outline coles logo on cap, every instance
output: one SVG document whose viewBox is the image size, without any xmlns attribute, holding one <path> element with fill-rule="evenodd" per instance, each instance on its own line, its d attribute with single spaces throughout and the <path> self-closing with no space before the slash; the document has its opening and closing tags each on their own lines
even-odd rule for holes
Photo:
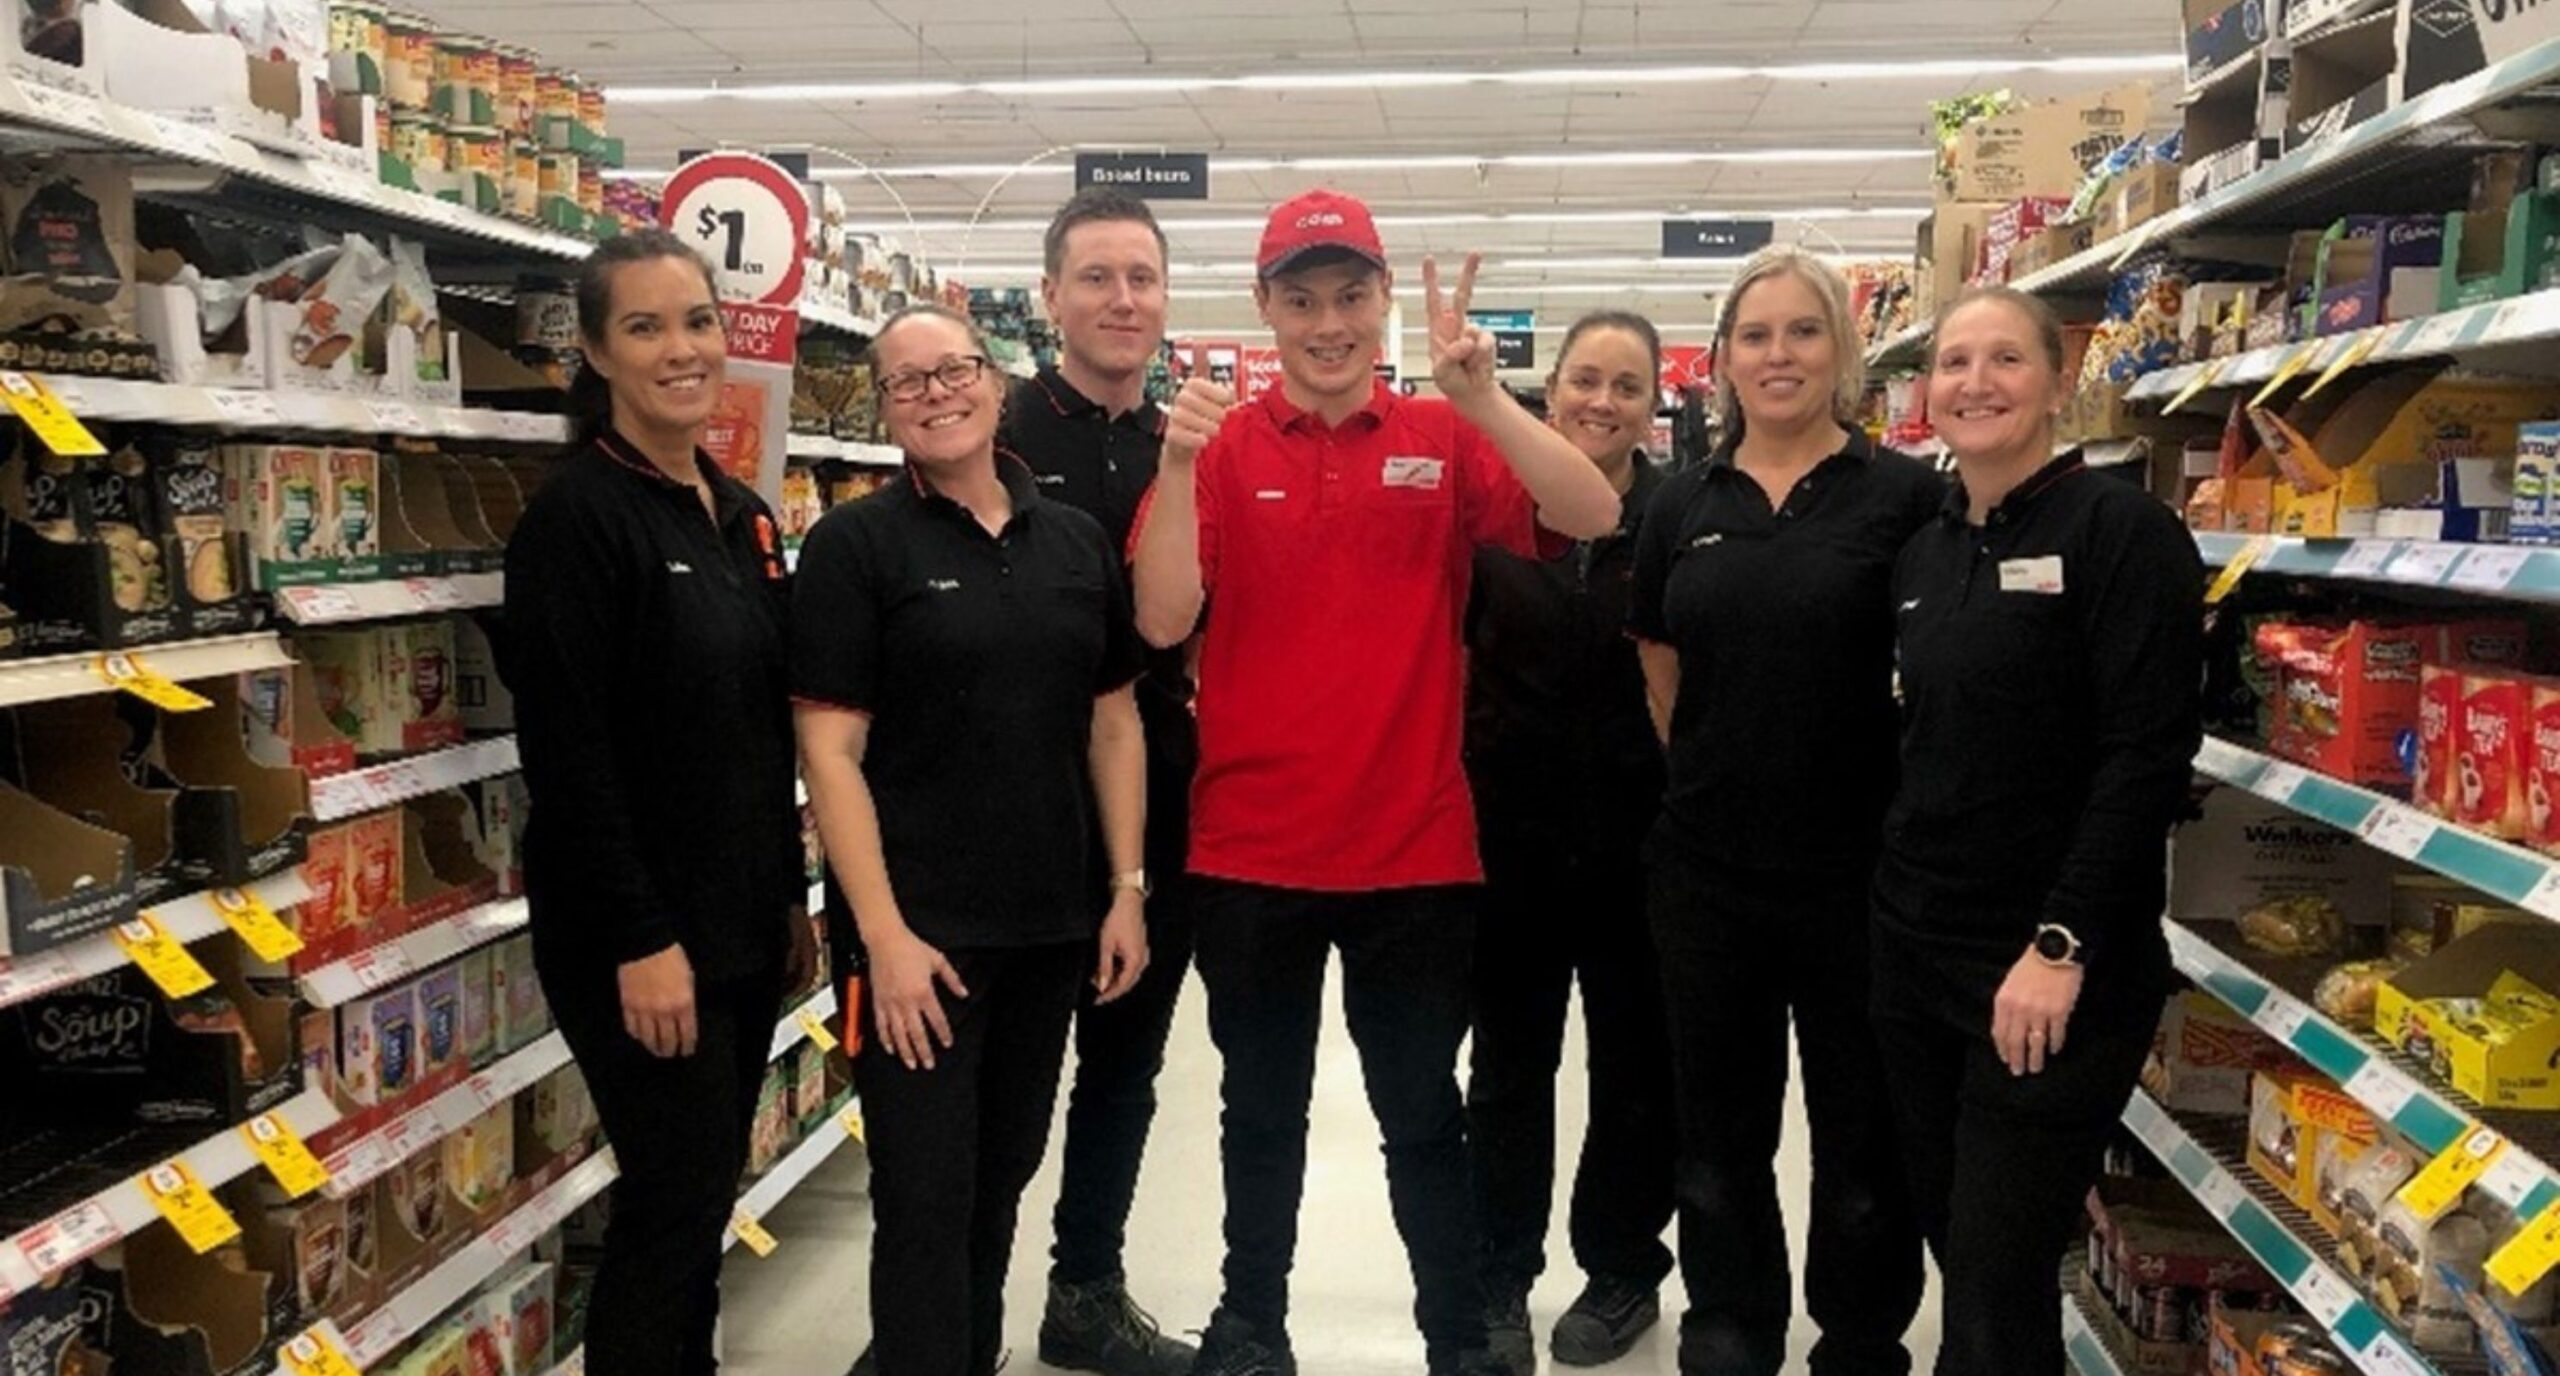
<svg viewBox="0 0 2560 1376">
<path fill-rule="evenodd" d="M 1358 199 L 1335 191 L 1319 190 L 1303 194 L 1275 208 L 1267 222 L 1257 258 L 1258 275 L 1267 277 L 1286 269 L 1305 254 L 1318 249 L 1348 250 L 1383 268 L 1387 261 L 1375 223 L 1367 207 Z"/>
</svg>

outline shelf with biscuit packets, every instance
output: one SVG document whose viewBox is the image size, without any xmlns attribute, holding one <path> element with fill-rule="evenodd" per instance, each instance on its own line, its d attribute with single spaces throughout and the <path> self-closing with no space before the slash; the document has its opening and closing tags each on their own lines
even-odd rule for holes
<svg viewBox="0 0 2560 1376">
<path fill-rule="evenodd" d="M 528 903 L 524 898 L 510 898 L 480 906 L 428 924 L 301 975 L 299 984 L 304 1000 L 317 1008 L 336 1007 L 523 930 L 529 919 Z"/>
<path fill-rule="evenodd" d="M 2138 1088 L 2128 1103 L 2122 1122 L 2178 1180 L 2293 1296 L 2360 1370 L 2378 1376 L 2430 1376 L 2438 1371 L 2364 1298 L 2310 1239 L 2317 1227 L 2268 1189 L 2257 1185 L 2226 1149 L 2217 1151 Z M 2245 1131 L 2234 1119 L 2227 1126 Z"/>
<path fill-rule="evenodd" d="M 2560 549 L 2508 545 L 2377 538 L 2321 539 L 2205 531 L 2195 535 L 2204 563 L 2221 568 L 2246 555 L 2251 571 L 2445 590 L 2521 601 L 2560 602 Z"/>
<path fill-rule="evenodd" d="M 486 409 L 373 396 L 279 389 L 214 387 L 148 381 L 35 373 L 69 411 L 84 420 L 151 423 L 241 431 L 304 431 L 362 436 L 392 435 L 556 446 L 567 443 L 570 429 L 564 416 Z"/>
<path fill-rule="evenodd" d="M 275 632 L 253 633 L 137 646 L 121 652 L 143 670 L 177 682 L 286 666 L 293 661 Z M 104 670 L 106 654 L 92 651 L 0 661 L 0 708 L 115 691 Z"/>
<path fill-rule="evenodd" d="M 904 452 L 894 446 L 841 440 L 832 437 L 798 434 L 788 435 L 787 450 L 789 457 L 819 460 L 841 460 L 863 465 L 896 467 L 904 465 Z"/>
<path fill-rule="evenodd" d="M 570 1063 L 571 1056 L 563 1035 L 555 1031 L 535 1040 L 414 1109 L 333 1152 L 324 1162 L 332 1178 L 324 1188 L 332 1198 L 345 1198 L 411 1158 L 458 1132 L 490 1109 L 518 1095 Z"/>
<path fill-rule="evenodd" d="M 507 734 L 312 779 L 309 788 L 314 820 L 324 824 L 449 788 L 516 771 L 520 767 L 516 736 Z"/>
<path fill-rule="evenodd" d="M 2255 224 L 2325 224 L 2383 180 L 2406 180 L 2408 161 L 2442 145 L 2472 139 L 2467 116 L 2516 100 L 2560 78 L 2560 43 L 2546 42 L 2387 110 L 2336 135 L 2297 150 L 2255 172 L 2065 260 L 2009 284 L 2035 294 L 2098 291 L 2121 262 L 2153 244 L 2208 229 Z M 1875 344 L 1867 353 L 1870 367 L 1885 368 L 1918 363 L 1930 329 L 1924 321 Z"/>
<path fill-rule="evenodd" d="M 131 964 L 131 958 L 110 932 L 103 931 L 54 948 L 14 959 L 0 966 L 0 1010 Z M 228 931 L 228 923 L 208 891 L 160 902 L 144 909 L 172 938 L 183 944 L 210 938 Z M 309 897 L 311 892 L 296 868 L 246 886 L 244 890 L 272 911 L 281 912 Z"/>
<path fill-rule="evenodd" d="M 2221 358 L 2154 370 L 2139 377 L 2125 390 L 2128 401 L 2173 398 L 2193 385 L 2205 390 L 2263 384 L 2281 374 L 2310 379 L 2353 355 L 2357 367 L 2524 345 L 2545 344 L 2560 336 L 2560 289 L 2551 289 L 2342 334 L 2270 346 Z"/>
<path fill-rule="evenodd" d="M 2560 862 L 2429 814 L 2409 804 L 2220 739 L 2207 738 L 2194 763 L 2199 772 L 2287 808 L 2357 834 L 2372 846 L 2549 919 L 2560 921 Z"/>
<path fill-rule="evenodd" d="M 106 1248 L 162 1218 L 142 1181 L 152 1172 L 144 1170 L 0 1242 L 0 1301 L 37 1285 L 42 1279 Z M 240 1124 L 221 1128 L 174 1157 L 209 1191 L 260 1167 Z M 306 1091 L 270 1113 L 304 1139 L 337 1121 L 338 1111 L 324 1092 Z"/>
<path fill-rule="evenodd" d="M 301 585 L 279 589 L 274 596 L 277 609 L 288 620 L 302 627 L 333 625 L 495 607 L 504 604 L 504 574 L 487 572 L 350 583 Z"/>
</svg>

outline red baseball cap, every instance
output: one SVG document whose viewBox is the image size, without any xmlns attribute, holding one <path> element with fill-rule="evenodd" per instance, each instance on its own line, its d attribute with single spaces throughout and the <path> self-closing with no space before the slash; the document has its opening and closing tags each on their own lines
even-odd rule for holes
<svg viewBox="0 0 2560 1376">
<path fill-rule="evenodd" d="M 1379 234 L 1369 209 L 1359 199 L 1333 190 L 1319 189 L 1297 196 L 1275 208 L 1268 219 L 1257 256 L 1258 276 L 1265 279 L 1287 270 L 1307 253 L 1322 249 L 1348 250 L 1382 269 L 1388 265 Z"/>
</svg>

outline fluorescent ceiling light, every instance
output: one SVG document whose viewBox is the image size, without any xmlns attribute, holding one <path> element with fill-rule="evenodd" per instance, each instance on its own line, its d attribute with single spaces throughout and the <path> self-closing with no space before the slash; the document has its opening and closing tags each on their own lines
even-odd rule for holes
<svg viewBox="0 0 2560 1376">
<path fill-rule="evenodd" d="M 1211 172 L 1244 173 L 1279 171 L 1309 172 L 1470 170 L 1479 168 L 1668 167 L 1725 164 L 1859 163 L 1934 159 L 1936 150 L 1925 147 L 1865 148 L 1814 147 L 1796 148 L 1713 150 L 1602 150 L 1507 154 L 1395 154 L 1289 157 L 1210 157 Z M 1070 176 L 1075 168 L 1069 160 L 877 165 L 868 168 L 824 167 L 811 172 L 817 180 L 856 183 L 870 179 L 972 179 L 1020 176 L 1048 178 Z M 657 181 L 672 174 L 664 168 L 612 170 L 604 175 L 617 180 Z M 1122 146 L 1094 147 L 1085 151 L 1126 151 Z"/>
<path fill-rule="evenodd" d="M 1250 92 L 1421 90 L 1477 86 L 1578 86 L 1609 87 L 1749 81 L 1897 81 L 1930 82 L 2036 73 L 2083 75 L 2170 72 L 2184 68 L 2181 53 L 2030 59 L 1999 57 L 1758 65 L 1677 65 L 1540 68 L 1469 71 L 1316 71 L 1236 76 L 1072 77 L 964 82 L 913 81 L 610 87 L 607 94 L 616 104 L 663 105 L 725 100 L 875 102 L 981 95 L 1000 99 L 1105 95 L 1182 95 L 1226 90 Z"/>
</svg>

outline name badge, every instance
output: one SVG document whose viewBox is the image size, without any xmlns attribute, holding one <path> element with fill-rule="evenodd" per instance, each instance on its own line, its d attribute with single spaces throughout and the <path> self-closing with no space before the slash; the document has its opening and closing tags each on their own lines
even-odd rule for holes
<svg viewBox="0 0 2560 1376">
<path fill-rule="evenodd" d="M 2056 596 L 2064 591 L 2063 560 L 2057 556 L 2002 560 L 1999 566 L 1999 584 L 2001 592 L 2023 592 Z"/>
<path fill-rule="evenodd" d="M 1442 459 L 1425 457 L 1389 457 L 1383 462 L 1382 483 L 1385 487 L 1436 490 L 1442 485 L 1445 464 Z"/>
</svg>

